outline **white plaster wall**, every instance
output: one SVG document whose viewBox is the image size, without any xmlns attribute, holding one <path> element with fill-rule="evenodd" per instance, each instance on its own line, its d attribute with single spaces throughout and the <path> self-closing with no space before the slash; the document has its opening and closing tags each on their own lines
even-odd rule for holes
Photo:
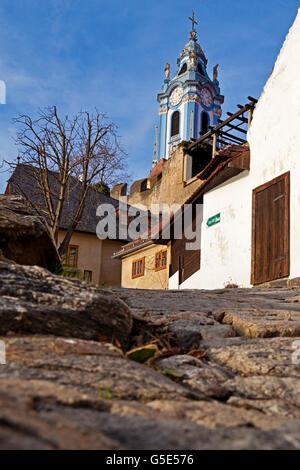
<svg viewBox="0 0 300 470">
<path fill-rule="evenodd" d="M 173 290 L 175 290 L 179 288 L 179 272 L 177 271 L 174 275 L 169 278 L 169 280 L 168 289 Z"/>
<path fill-rule="evenodd" d="M 202 257 L 200 270 L 182 284 L 180 288 L 222 288 L 228 283 L 235 283 L 241 286 L 250 286 L 251 262 L 252 193 L 253 189 L 290 170 L 291 184 L 291 200 L 290 209 L 291 223 L 290 230 L 291 234 L 290 253 L 291 257 L 290 274 L 291 278 L 300 276 L 300 53 L 300 13 L 299 13 L 289 33 L 274 67 L 273 72 L 267 82 L 257 105 L 248 135 L 251 153 L 250 172 L 245 172 L 205 195 L 204 200 L 204 218 L 201 249 Z M 207 219 L 221 212 L 221 223 L 209 228 L 205 227 Z"/>
<path fill-rule="evenodd" d="M 226 284 L 235 283 L 246 287 L 250 285 L 251 251 L 251 212 L 251 190 L 244 194 L 244 189 L 248 175 L 247 171 L 206 194 L 204 198 L 204 206 L 201 243 L 201 269 L 182 284 L 180 288 L 199 288 L 208 289 L 223 288 Z M 211 227 L 207 227 L 206 221 L 218 213 L 221 213 L 221 222 Z"/>
</svg>

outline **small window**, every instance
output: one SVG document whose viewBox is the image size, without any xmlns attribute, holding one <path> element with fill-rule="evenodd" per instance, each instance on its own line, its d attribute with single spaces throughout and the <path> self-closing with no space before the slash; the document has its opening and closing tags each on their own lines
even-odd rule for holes
<svg viewBox="0 0 300 470">
<path fill-rule="evenodd" d="M 172 116 L 171 121 L 171 137 L 175 136 L 179 134 L 180 114 L 179 111 L 175 111 Z"/>
<path fill-rule="evenodd" d="M 143 258 L 133 261 L 132 266 L 132 277 L 133 279 L 136 278 L 143 276 L 144 276 L 145 268 L 145 258 Z"/>
<path fill-rule="evenodd" d="M 141 192 L 143 192 L 147 190 L 148 188 L 148 181 L 146 178 L 141 184 Z"/>
<path fill-rule="evenodd" d="M 201 135 L 205 135 L 209 130 L 209 117 L 207 113 L 205 112 L 202 113 L 201 128 Z"/>
<path fill-rule="evenodd" d="M 187 63 L 184 63 L 184 64 L 180 70 L 179 74 L 178 74 L 179 76 L 183 74 L 187 71 Z"/>
<path fill-rule="evenodd" d="M 78 253 L 79 247 L 74 245 L 70 245 L 69 244 L 67 253 L 63 258 L 63 264 L 72 267 L 77 267 L 78 261 Z"/>
<path fill-rule="evenodd" d="M 199 63 L 197 67 L 198 74 L 199 73 L 202 75 L 204 75 L 203 69 L 201 64 Z"/>
<path fill-rule="evenodd" d="M 167 265 L 167 250 L 165 249 L 156 253 L 155 258 L 155 271 L 166 269 Z"/>
<path fill-rule="evenodd" d="M 84 280 L 87 282 L 92 282 L 92 271 L 88 270 L 84 270 Z"/>
</svg>

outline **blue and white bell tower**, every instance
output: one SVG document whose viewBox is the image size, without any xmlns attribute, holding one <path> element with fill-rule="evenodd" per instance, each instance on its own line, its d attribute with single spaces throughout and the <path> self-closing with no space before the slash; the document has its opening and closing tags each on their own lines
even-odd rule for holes
<svg viewBox="0 0 300 470">
<path fill-rule="evenodd" d="M 218 64 L 213 68 L 213 80 L 207 75 L 207 60 L 203 51 L 197 41 L 197 34 L 195 28 L 196 23 L 193 11 L 192 17 L 188 19 L 192 20 L 192 29 L 190 33 L 190 39 L 182 51 L 177 61 L 177 71 L 174 77 L 170 79 L 170 65 L 166 63 L 165 76 L 162 92 L 158 94 L 159 110 L 159 126 L 156 134 L 153 164 L 154 166 L 160 158 L 169 158 L 176 147 L 180 142 L 198 138 L 209 130 L 209 126 L 216 126 L 222 113 L 221 106 L 225 99 L 220 93 L 218 78 Z"/>
</svg>

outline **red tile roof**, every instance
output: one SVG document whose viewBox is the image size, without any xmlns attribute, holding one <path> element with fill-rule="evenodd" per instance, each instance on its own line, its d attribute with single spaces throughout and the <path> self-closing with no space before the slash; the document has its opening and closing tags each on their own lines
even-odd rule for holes
<svg viewBox="0 0 300 470">
<path fill-rule="evenodd" d="M 166 160 L 164 159 L 160 159 L 158 162 L 149 174 L 148 177 L 149 178 L 156 176 L 162 173 L 163 166 Z"/>
</svg>

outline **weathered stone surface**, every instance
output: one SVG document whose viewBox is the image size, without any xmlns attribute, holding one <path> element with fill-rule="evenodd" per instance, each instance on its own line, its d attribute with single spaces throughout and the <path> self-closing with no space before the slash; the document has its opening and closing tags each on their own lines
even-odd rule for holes
<svg viewBox="0 0 300 470">
<path fill-rule="evenodd" d="M 288 403 L 295 406 L 300 407 L 300 395 L 299 378 L 285 377 L 260 376 L 246 377 L 238 376 L 226 383 L 227 388 L 231 391 L 232 395 L 238 395 L 245 398 L 262 400 L 279 399 L 284 400 Z"/>
<path fill-rule="evenodd" d="M 192 349 L 196 349 L 200 347 L 200 343 L 202 339 L 210 339 L 214 337 L 231 337 L 235 336 L 235 330 L 230 326 L 220 326 L 210 315 L 197 312 L 185 314 L 176 314 L 168 317 L 166 322 L 169 331 L 178 336 L 179 344 L 184 350 L 188 351 Z"/>
<path fill-rule="evenodd" d="M 271 416 L 267 416 L 260 412 L 255 410 L 240 409 L 215 401 L 207 403 L 202 401 L 195 402 L 165 401 L 159 400 L 148 403 L 147 406 L 164 413 L 170 418 L 175 419 L 186 419 L 192 422 L 211 428 L 223 427 L 226 428 L 234 428 L 238 426 L 251 426 L 260 429 L 272 429 L 286 422 L 286 419 Z"/>
<path fill-rule="evenodd" d="M 0 262 L 0 334 L 5 335 L 11 332 L 22 334 L 46 334 L 95 340 L 101 335 L 116 339 L 122 344 L 126 343 L 132 327 L 132 317 L 128 306 L 111 293 L 91 285 L 87 288 L 87 284 L 53 275 L 44 268 L 14 265 Z"/>
<path fill-rule="evenodd" d="M 182 383 L 188 385 L 191 389 L 198 390 L 205 394 L 208 397 L 210 397 L 222 399 L 230 396 L 228 389 L 222 385 L 230 378 L 234 378 L 234 374 L 225 369 L 222 369 L 220 366 L 212 364 L 207 364 L 200 360 L 194 357 L 186 355 L 176 355 L 171 357 L 156 361 L 156 364 L 163 370 L 174 370 L 182 374 Z"/>
<path fill-rule="evenodd" d="M 224 367 L 226 367 L 236 373 L 249 376 L 256 375 L 266 376 L 293 377 L 300 379 L 300 365 L 293 364 L 292 357 L 294 351 L 293 344 L 296 338 L 269 338 L 268 340 L 264 339 L 256 339 L 243 341 L 239 344 L 228 345 L 224 344 L 223 347 L 220 343 L 216 348 L 214 345 L 208 349 L 208 356 L 210 360 L 218 363 Z"/>
<path fill-rule="evenodd" d="M 0 448 L 28 448 L 59 449 L 63 448 L 142 449 L 300 449 L 300 379 L 299 367 L 292 358 L 295 351 L 296 329 L 292 330 L 298 320 L 300 289 L 294 288 L 268 289 L 171 292 L 122 290 L 105 290 L 83 283 L 59 278 L 40 268 L 22 267 L 0 263 L 0 295 L 0 329 L 4 328 L 6 336 L 2 338 L 7 345 L 7 365 L 0 367 Z M 121 341 L 125 352 L 127 344 L 133 347 L 144 335 L 138 330 L 147 329 L 149 342 L 155 342 L 163 355 L 152 364 L 143 365 L 128 360 L 120 349 L 112 345 L 93 341 L 100 335 Z M 251 323 L 259 334 L 250 338 L 245 327 L 240 328 L 240 322 Z M 129 309 L 117 296 L 122 298 L 134 314 L 134 326 L 131 334 L 132 317 Z M 234 321 L 226 323 L 226 315 L 234 315 Z M 261 333 L 261 328 L 271 332 L 274 337 Z M 195 346 L 199 351 L 188 351 Z"/>
<path fill-rule="evenodd" d="M 8 259 L 24 265 L 37 265 L 54 271 L 59 264 L 59 256 L 44 222 L 42 218 L 38 216 L 24 204 L 23 198 L 19 196 L 10 196 L 0 195 L 0 249 L 3 254 L 2 259 Z"/>
<path fill-rule="evenodd" d="M 300 408 L 293 405 L 285 400 L 279 398 L 269 399 L 257 399 L 245 398 L 238 396 L 232 396 L 227 400 L 227 404 L 241 408 L 249 410 L 256 410 L 262 412 L 266 417 L 271 416 L 275 416 L 279 417 L 295 419 L 300 420 Z"/>
<path fill-rule="evenodd" d="M 296 449 L 300 444 L 300 422 L 282 417 L 269 417 L 259 411 L 242 409 L 215 401 L 207 402 L 196 396 L 191 400 L 192 394 L 182 386 L 174 383 L 156 371 L 127 360 L 119 350 L 112 346 L 84 340 L 36 336 L 38 337 L 16 337 L 6 338 L 7 348 L 7 366 L 0 366 L 0 449 L 199 449 Z"/>
<path fill-rule="evenodd" d="M 300 336 L 300 311 L 286 311 L 282 310 L 276 311 L 260 310 L 241 310 L 234 312 L 225 312 L 222 322 L 228 325 L 232 325 L 237 334 L 251 338 L 257 338 L 261 337 L 265 338 L 274 337 L 289 337 Z"/>
<path fill-rule="evenodd" d="M 173 382 L 163 375 L 148 367 L 127 359 L 120 350 L 110 344 L 91 342 L 74 339 L 35 336 L 37 337 L 10 337 L 5 339 L 7 351 L 7 365 L 0 368 L 0 380 L 12 377 L 22 380 L 37 380 L 50 381 L 55 384 L 79 388 L 83 391 L 92 392 L 101 398 L 146 401 L 162 398 L 202 398 L 202 395 Z"/>
</svg>

